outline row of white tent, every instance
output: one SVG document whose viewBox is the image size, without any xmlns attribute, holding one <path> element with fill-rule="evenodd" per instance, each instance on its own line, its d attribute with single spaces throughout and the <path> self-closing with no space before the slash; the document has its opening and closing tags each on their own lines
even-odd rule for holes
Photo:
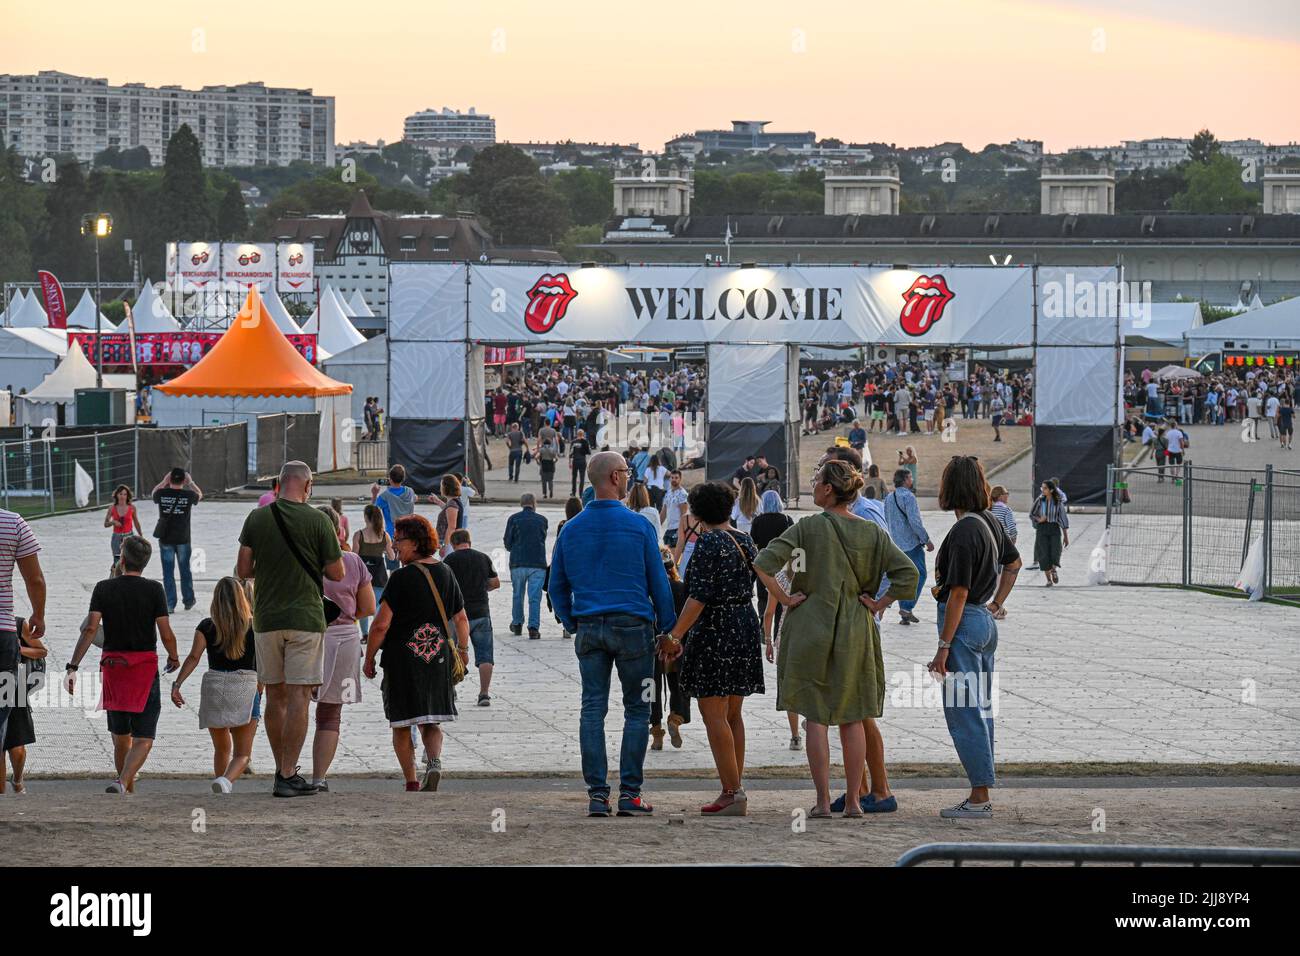
<svg viewBox="0 0 1300 956">
<path fill-rule="evenodd" d="M 286 334 L 314 334 L 318 336 L 318 349 L 327 355 L 337 354 L 364 342 L 365 338 L 356 328 L 352 319 L 374 317 L 358 288 L 348 302 L 333 287 L 326 285 L 321 293 L 317 307 L 301 327 L 292 317 L 277 294 L 268 291 L 263 300 L 278 328 Z M 132 310 L 136 333 L 176 332 L 183 328 L 167 307 L 164 295 L 159 295 L 152 282 L 146 281 Z M 66 331 L 49 328 L 47 314 L 34 293 L 27 295 L 21 289 L 0 316 L 0 324 L 11 329 L 43 329 L 57 335 L 61 333 L 66 345 Z M 67 317 L 67 328 L 93 330 L 99 327 L 105 334 L 119 331 L 118 327 L 100 313 L 97 327 L 95 303 L 89 290 L 85 290 L 79 302 Z"/>
</svg>

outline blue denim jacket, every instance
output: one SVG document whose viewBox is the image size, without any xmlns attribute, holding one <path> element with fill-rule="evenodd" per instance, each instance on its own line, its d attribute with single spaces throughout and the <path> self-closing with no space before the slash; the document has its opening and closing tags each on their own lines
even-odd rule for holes
<svg viewBox="0 0 1300 956">
<path fill-rule="evenodd" d="M 915 494 L 909 489 L 900 487 L 885 497 L 884 509 L 890 535 L 896 545 L 905 552 L 910 551 L 930 541 L 928 533 L 924 527 Z"/>
<path fill-rule="evenodd" d="M 504 537 L 504 545 L 510 551 L 509 568 L 546 568 L 545 543 L 548 525 L 548 520 L 531 508 L 525 508 L 510 517 L 507 522 Z"/>
</svg>

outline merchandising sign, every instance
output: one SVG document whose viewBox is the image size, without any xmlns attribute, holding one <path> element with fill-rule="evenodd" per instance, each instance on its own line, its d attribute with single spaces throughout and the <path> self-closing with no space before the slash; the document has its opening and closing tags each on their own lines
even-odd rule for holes
<svg viewBox="0 0 1300 956">
<path fill-rule="evenodd" d="M 138 333 L 134 336 L 135 362 L 132 361 L 131 337 L 126 332 L 100 335 L 104 351 L 103 362 L 104 367 L 141 365 L 152 366 L 192 366 L 202 359 L 222 336 L 221 332 L 181 332 L 163 333 Z M 290 334 L 285 336 L 298 352 L 308 361 L 314 364 L 317 357 L 317 338 L 316 334 Z M 96 364 L 95 333 L 69 333 L 69 339 L 80 347 L 92 364 Z"/>
</svg>

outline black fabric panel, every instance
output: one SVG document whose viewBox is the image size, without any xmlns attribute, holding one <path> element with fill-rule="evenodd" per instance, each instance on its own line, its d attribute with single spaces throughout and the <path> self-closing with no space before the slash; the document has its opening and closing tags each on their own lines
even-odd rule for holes
<svg viewBox="0 0 1300 956">
<path fill-rule="evenodd" d="M 286 455 L 286 416 L 282 414 L 259 415 L 256 419 L 256 471 L 258 477 L 278 476 L 284 462 L 292 459 Z"/>
<path fill-rule="evenodd" d="M 706 475 L 709 480 L 728 481 L 736 468 L 741 466 L 748 455 L 761 453 L 781 471 L 785 492 L 782 497 L 788 497 L 790 477 L 786 472 L 788 424 L 779 422 L 770 423 L 722 422 L 708 420 L 706 434 L 707 452 Z"/>
<path fill-rule="evenodd" d="M 246 421 L 226 426 L 222 429 L 225 445 L 226 488 L 240 487 L 247 484 L 250 478 L 248 474 L 248 433 L 249 425 Z"/>
<path fill-rule="evenodd" d="M 407 473 L 407 483 L 420 495 L 436 491 L 438 482 L 445 474 L 467 472 L 464 420 L 390 419 L 389 424 L 389 465 L 402 463 Z"/>
<path fill-rule="evenodd" d="M 319 469 L 320 412 L 308 412 L 306 413 L 286 413 L 287 422 L 287 452 L 284 461 L 303 461 L 315 472 Z"/>
<path fill-rule="evenodd" d="M 169 429 L 141 428 L 139 432 L 139 487 L 134 490 L 138 497 L 146 497 L 150 489 L 174 467 L 190 468 L 186 428 Z M 243 455 L 246 461 L 247 455 L 246 448 Z"/>
<path fill-rule="evenodd" d="M 1105 499 L 1107 466 L 1113 463 L 1116 433 L 1113 426 L 1045 426 L 1034 426 L 1034 496 L 1044 479 L 1056 478 L 1072 503 L 1102 503 Z"/>
</svg>

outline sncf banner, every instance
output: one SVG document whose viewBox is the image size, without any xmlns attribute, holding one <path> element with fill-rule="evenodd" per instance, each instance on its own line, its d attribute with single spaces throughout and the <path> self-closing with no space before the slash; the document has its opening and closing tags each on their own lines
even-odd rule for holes
<svg viewBox="0 0 1300 956">
<path fill-rule="evenodd" d="M 1029 268 L 919 267 L 912 269 L 833 267 L 759 267 L 603 266 L 469 266 L 469 337 L 494 342 L 635 342 L 639 343 L 750 342 L 838 345 L 881 343 L 916 346 L 961 344 L 1013 346 L 1031 344 L 1033 323 L 1033 274 Z M 403 330 L 402 338 L 456 339 L 452 311 L 442 299 L 465 292 L 454 283 L 394 268 L 390 320 Z"/>
</svg>

